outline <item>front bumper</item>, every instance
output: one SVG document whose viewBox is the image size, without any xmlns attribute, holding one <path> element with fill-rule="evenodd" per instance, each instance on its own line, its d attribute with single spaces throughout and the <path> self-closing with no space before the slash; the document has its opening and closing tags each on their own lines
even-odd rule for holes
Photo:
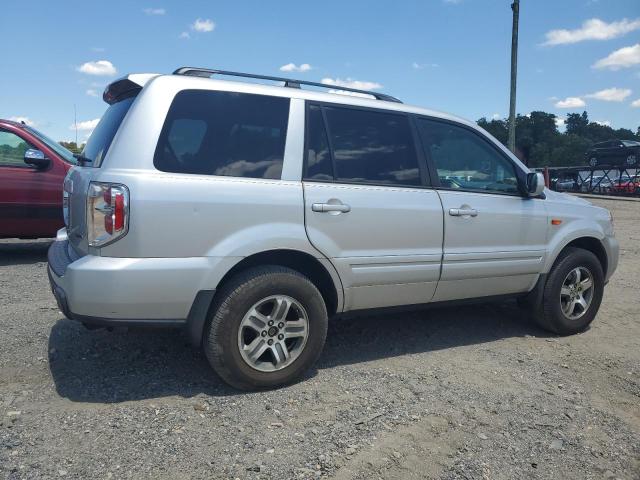
<svg viewBox="0 0 640 480">
<path fill-rule="evenodd" d="M 233 259 L 197 258 L 132 258 L 102 257 L 90 255 L 78 256 L 66 240 L 57 240 L 51 246 L 48 253 L 48 272 L 51 289 L 60 309 L 67 318 L 98 326 L 189 326 L 194 321 L 201 330 L 218 281 L 212 274 L 221 271 L 224 262 L 232 263 Z"/>
<path fill-rule="evenodd" d="M 611 236 L 606 236 L 602 242 L 606 252 L 607 256 L 607 271 L 605 277 L 605 282 L 608 282 L 611 277 L 617 268 L 619 259 L 619 243 L 615 237 Z"/>
</svg>

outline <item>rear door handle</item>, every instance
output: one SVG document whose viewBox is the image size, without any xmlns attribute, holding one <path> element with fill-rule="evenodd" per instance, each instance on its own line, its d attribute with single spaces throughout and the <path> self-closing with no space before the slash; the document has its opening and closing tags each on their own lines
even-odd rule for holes
<svg viewBox="0 0 640 480">
<path fill-rule="evenodd" d="M 325 213 L 326 212 L 332 212 L 345 213 L 350 212 L 351 208 L 349 205 L 343 204 L 316 203 L 312 203 L 312 211 L 317 212 Z"/>
<path fill-rule="evenodd" d="M 452 216 L 466 216 L 475 217 L 478 215 L 478 211 L 476 209 L 468 208 L 451 208 L 448 213 Z"/>
</svg>

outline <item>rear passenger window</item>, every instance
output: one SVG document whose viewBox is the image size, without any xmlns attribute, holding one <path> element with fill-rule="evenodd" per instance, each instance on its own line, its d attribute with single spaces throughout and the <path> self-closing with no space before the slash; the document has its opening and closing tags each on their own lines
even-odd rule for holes
<svg viewBox="0 0 640 480">
<path fill-rule="evenodd" d="M 199 90 L 186 90 L 177 94 L 170 108 L 161 133 L 154 157 L 154 164 L 159 170 L 168 172 L 257 178 L 280 179 L 283 161 L 289 110 L 289 98 L 283 98 L 241 93 Z"/>
<path fill-rule="evenodd" d="M 325 181 L 331 181 L 334 179 L 332 161 L 329 150 L 328 142 L 321 109 L 317 106 L 313 105 L 309 107 L 309 113 L 307 161 L 307 173 L 305 178 L 310 180 Z"/>
<path fill-rule="evenodd" d="M 326 115 L 329 140 L 335 170 L 334 179 L 341 182 L 401 185 L 420 185 L 421 181 L 419 168 L 409 121 L 407 115 L 368 110 L 337 107 L 322 107 Z M 307 179 L 318 179 L 317 175 L 329 175 L 331 171 L 324 167 L 320 173 L 313 171 L 312 166 L 319 170 L 322 163 L 317 160 L 317 151 L 323 150 L 320 128 L 313 129 L 321 120 L 320 116 L 312 110 L 310 114 L 310 123 Z"/>
</svg>

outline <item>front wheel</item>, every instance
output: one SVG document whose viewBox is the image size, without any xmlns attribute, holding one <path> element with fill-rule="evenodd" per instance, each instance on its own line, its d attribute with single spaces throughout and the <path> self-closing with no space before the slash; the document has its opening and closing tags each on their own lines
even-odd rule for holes
<svg viewBox="0 0 640 480">
<path fill-rule="evenodd" d="M 231 279 L 220 292 L 216 308 L 203 341 L 205 353 L 212 367 L 225 382 L 238 389 L 249 390 L 273 388 L 291 383 L 298 379 L 315 363 L 323 348 L 328 324 L 326 307 L 320 292 L 308 278 L 296 271 L 280 266 L 267 266 L 248 270 Z"/>
<path fill-rule="evenodd" d="M 563 251 L 554 265 L 548 277 L 544 288 L 542 309 L 536 317 L 538 324 L 545 329 L 561 335 L 571 335 L 585 330 L 596 316 L 601 303 L 604 287 L 604 276 L 601 264 L 596 256 L 591 252 L 583 249 L 570 247 Z"/>
</svg>

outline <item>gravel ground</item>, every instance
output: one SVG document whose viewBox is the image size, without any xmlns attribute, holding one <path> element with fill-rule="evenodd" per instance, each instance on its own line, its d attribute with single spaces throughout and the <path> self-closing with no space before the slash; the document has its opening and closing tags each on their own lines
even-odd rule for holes
<svg viewBox="0 0 640 480">
<path fill-rule="evenodd" d="M 181 331 L 89 331 L 61 315 L 48 288 L 45 266 L 47 242 L 0 241 L 0 474 L 7 478 L 201 478 L 280 479 L 329 477 L 338 479 L 507 478 L 640 479 L 640 303 L 636 289 L 640 279 L 640 202 L 597 200 L 614 211 L 617 234 L 622 247 L 620 268 L 607 288 L 599 316 L 587 333 L 567 338 L 552 337 L 529 323 L 513 303 L 434 309 L 412 313 L 331 322 L 326 349 L 316 369 L 304 381 L 279 391 L 241 394 L 223 385 L 212 373 L 202 353 L 189 347 Z"/>
</svg>

